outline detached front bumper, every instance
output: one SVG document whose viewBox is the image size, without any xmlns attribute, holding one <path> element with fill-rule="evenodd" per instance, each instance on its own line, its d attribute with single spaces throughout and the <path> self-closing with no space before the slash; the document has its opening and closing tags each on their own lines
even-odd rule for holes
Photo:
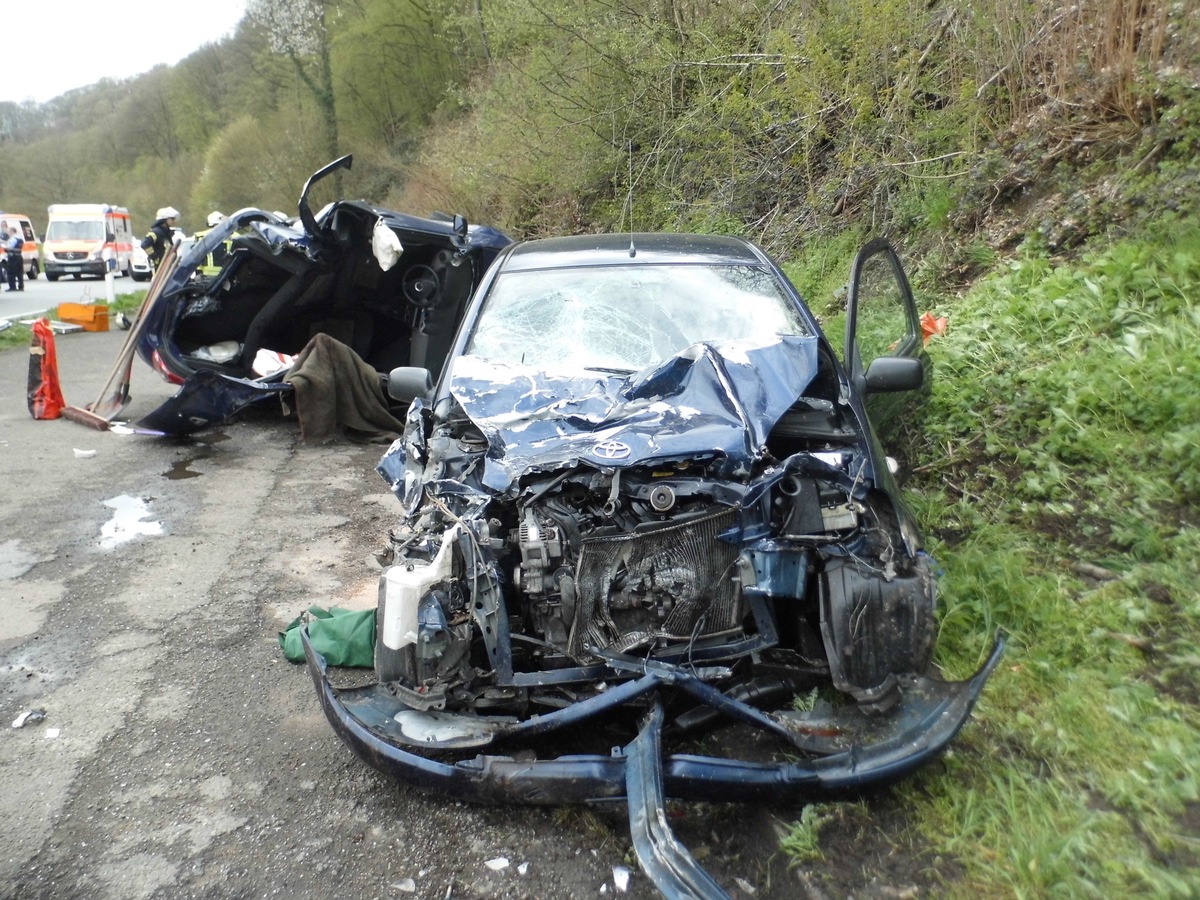
<svg viewBox="0 0 1200 900">
<path fill-rule="evenodd" d="M 999 638 L 987 662 L 969 680 L 951 683 L 914 675 L 902 681 L 902 701 L 884 716 L 870 718 L 870 743 L 850 742 L 845 748 L 814 758 L 766 763 L 686 754 L 670 754 L 660 760 L 665 795 L 675 799 L 744 802 L 811 802 L 843 796 L 895 782 L 939 755 L 961 729 L 1003 652 L 1004 640 Z M 301 633 L 308 665 L 324 712 L 335 731 L 363 761 L 403 782 L 470 801 L 553 805 L 625 798 L 630 748 L 611 754 L 561 756 L 553 759 L 519 760 L 509 756 L 480 754 L 469 760 L 445 762 L 417 753 L 394 717 L 408 708 L 379 685 L 339 690 L 328 682 L 325 660 L 312 648 L 306 630 Z M 539 734 L 579 722 L 639 698 L 650 700 L 660 691 L 686 691 L 694 699 L 734 719 L 776 734 L 802 751 L 816 745 L 805 722 L 787 713 L 770 715 L 719 692 L 685 671 L 653 671 L 617 686 L 590 702 L 539 716 L 497 733 L 496 739 L 529 746 Z M 841 725 L 825 721 L 818 731 L 837 730 Z"/>
</svg>

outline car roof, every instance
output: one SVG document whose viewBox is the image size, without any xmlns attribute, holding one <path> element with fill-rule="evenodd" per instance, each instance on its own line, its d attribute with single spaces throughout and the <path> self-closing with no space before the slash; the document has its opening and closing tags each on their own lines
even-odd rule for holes
<svg viewBox="0 0 1200 900">
<path fill-rule="evenodd" d="M 678 264 L 767 265 L 768 261 L 763 253 L 747 240 L 733 236 L 671 233 L 605 233 L 531 240 L 513 245 L 502 267 L 507 271 L 565 267 L 671 263 Z"/>
</svg>

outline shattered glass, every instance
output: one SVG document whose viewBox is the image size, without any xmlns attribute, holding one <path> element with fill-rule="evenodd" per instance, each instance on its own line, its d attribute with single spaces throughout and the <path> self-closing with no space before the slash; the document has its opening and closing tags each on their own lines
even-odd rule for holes
<svg viewBox="0 0 1200 900">
<path fill-rule="evenodd" d="M 500 362 L 530 366 L 546 372 L 577 372 L 584 370 L 632 372 L 657 364 L 697 342 L 716 339 L 768 343 L 784 335 L 809 335 L 809 331 L 769 272 L 743 266 L 633 265 L 614 267 L 586 267 L 506 273 L 496 281 L 466 354 Z"/>
</svg>

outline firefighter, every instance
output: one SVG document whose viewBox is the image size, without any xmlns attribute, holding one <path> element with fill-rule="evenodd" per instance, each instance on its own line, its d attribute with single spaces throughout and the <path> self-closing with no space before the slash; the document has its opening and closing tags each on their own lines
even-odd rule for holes
<svg viewBox="0 0 1200 900">
<path fill-rule="evenodd" d="M 173 230 L 180 213 L 174 208 L 167 206 L 159 209 L 156 214 L 156 220 L 141 242 L 141 246 L 146 252 L 150 262 L 156 268 L 162 260 L 168 247 L 172 245 L 175 234 Z"/>
<path fill-rule="evenodd" d="M 210 252 L 198 269 L 204 275 L 212 277 L 219 273 L 231 250 L 231 240 L 228 238 Z M 211 230 L 225 219 L 225 215 L 219 211 L 213 211 L 207 218 L 208 229 L 196 233 L 194 237 L 199 242 L 208 235 Z"/>
</svg>

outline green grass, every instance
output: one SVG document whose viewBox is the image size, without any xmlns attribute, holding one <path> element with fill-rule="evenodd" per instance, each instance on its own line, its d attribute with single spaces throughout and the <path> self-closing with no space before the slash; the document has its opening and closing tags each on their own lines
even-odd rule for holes
<svg viewBox="0 0 1200 900">
<path fill-rule="evenodd" d="M 823 804 L 808 804 L 803 807 L 800 820 L 792 828 L 790 832 L 782 841 L 782 849 L 796 862 L 807 862 L 818 861 L 824 858 L 820 837 L 822 828 L 835 820 L 837 816 L 848 804 L 827 803 Z"/>
<path fill-rule="evenodd" d="M 1200 222 L 1173 220 L 1071 265 L 1056 265 L 1032 252 L 980 284 L 949 309 L 950 332 L 930 345 L 936 381 L 925 426 L 910 455 L 921 464 L 908 490 L 942 571 L 939 663 L 950 676 L 964 677 L 980 663 L 998 627 L 1010 632 L 1009 648 L 971 720 L 945 760 L 896 789 L 920 844 L 930 855 L 953 858 L 963 872 L 937 889 L 946 896 L 1194 896 L 1200 893 L 1200 839 L 1194 824 L 1200 805 L 1200 379 Z M 813 859 L 813 835 L 825 821 L 816 810 L 785 845 L 798 861 Z"/>
<path fill-rule="evenodd" d="M 19 346 L 29 347 L 32 337 L 31 327 L 14 321 L 11 327 L 0 333 L 0 349 Z M 144 289 L 130 293 L 117 295 L 113 304 L 109 306 L 110 314 L 118 312 L 132 313 L 140 307 L 147 293 Z M 53 319 L 54 313 L 53 309 L 43 313 Z"/>
</svg>

